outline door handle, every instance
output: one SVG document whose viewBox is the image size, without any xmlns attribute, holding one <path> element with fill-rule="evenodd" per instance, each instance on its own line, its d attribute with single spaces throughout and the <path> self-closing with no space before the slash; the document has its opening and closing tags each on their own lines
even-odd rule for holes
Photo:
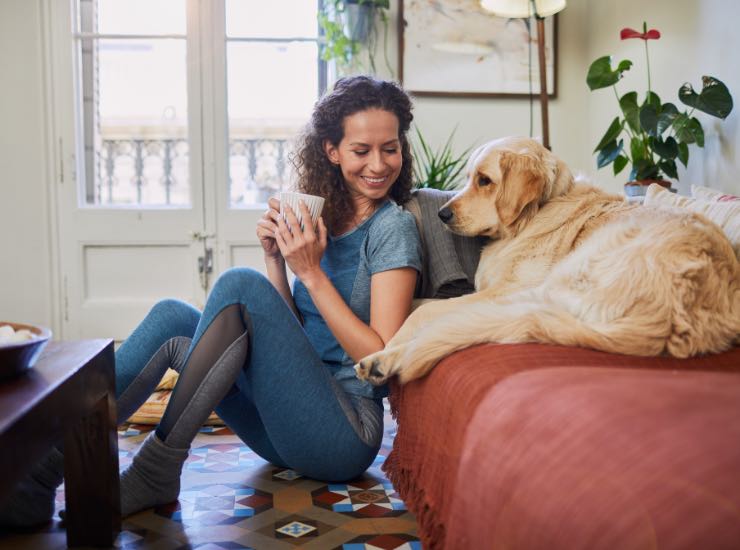
<svg viewBox="0 0 740 550">
<path fill-rule="evenodd" d="M 198 257 L 197 264 L 198 262 L 198 269 L 201 286 L 206 294 L 208 293 L 210 280 L 210 275 L 213 271 L 213 248 L 205 246 L 205 241 L 203 241 L 204 245 L 204 254 Z"/>
<path fill-rule="evenodd" d="M 198 231 L 191 231 L 190 233 L 191 239 L 204 242 L 208 239 L 217 237 L 216 236 L 216 234 L 210 234 Z"/>
<path fill-rule="evenodd" d="M 198 257 L 198 270 L 200 274 L 209 274 L 213 272 L 213 249 L 210 247 L 206 247 L 204 250 L 204 255 Z"/>
<path fill-rule="evenodd" d="M 208 293 L 210 275 L 213 271 L 213 249 L 207 245 L 207 240 L 211 238 L 215 238 L 217 234 L 210 234 L 198 231 L 191 231 L 191 238 L 202 243 L 203 249 L 203 255 L 199 256 L 197 260 L 197 265 L 201 286 L 206 293 Z"/>
</svg>

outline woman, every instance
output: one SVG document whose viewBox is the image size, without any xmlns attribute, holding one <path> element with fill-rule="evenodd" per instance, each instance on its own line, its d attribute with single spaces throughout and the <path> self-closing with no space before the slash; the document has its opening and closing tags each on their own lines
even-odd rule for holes
<svg viewBox="0 0 740 550">
<path fill-rule="evenodd" d="M 410 198 L 412 166 L 407 134 L 412 119 L 410 98 L 398 85 L 360 75 L 338 81 L 333 91 L 318 101 L 295 158 L 299 191 L 326 197 L 325 215 L 314 228 L 310 223 L 302 230 L 290 208 L 284 221 L 279 214 L 279 201 L 272 199 L 257 228 L 268 276 L 246 268 L 229 269 L 216 282 L 202 314 L 187 304 L 170 299 L 158 303 L 115 354 L 119 422 L 125 421 L 151 393 L 169 366 L 181 373 L 159 426 L 150 433 L 121 477 L 122 516 L 178 499 L 182 466 L 195 435 L 213 409 L 244 442 L 267 461 L 296 470 L 306 476 L 329 481 L 348 480 L 362 473 L 374 460 L 383 436 L 382 389 L 356 379 L 352 366 L 364 356 L 382 349 L 408 316 L 421 260 L 420 242 L 413 217 L 399 207 Z M 27 525 L 48 520 L 53 512 L 54 491 L 62 479 L 62 455 L 56 450 L 46 457 L 0 515 L 0 522 Z M 289 288 L 286 266 L 296 275 L 293 294 Z M 311 219 L 303 204 L 303 219 Z"/>
</svg>

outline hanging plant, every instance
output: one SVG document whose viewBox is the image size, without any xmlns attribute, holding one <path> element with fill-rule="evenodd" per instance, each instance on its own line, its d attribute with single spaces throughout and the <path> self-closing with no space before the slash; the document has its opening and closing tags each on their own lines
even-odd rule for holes
<svg viewBox="0 0 740 550">
<path fill-rule="evenodd" d="M 376 73 L 375 54 L 377 39 L 376 23 L 380 21 L 384 27 L 384 52 L 386 68 L 393 74 L 387 54 L 389 0 L 326 0 L 324 8 L 318 15 L 319 24 L 323 34 L 321 42 L 321 58 L 325 61 L 334 61 L 342 72 L 353 72 L 361 68 L 366 72 Z M 362 51 L 366 53 L 369 67 L 362 67 L 361 56 Z"/>
</svg>

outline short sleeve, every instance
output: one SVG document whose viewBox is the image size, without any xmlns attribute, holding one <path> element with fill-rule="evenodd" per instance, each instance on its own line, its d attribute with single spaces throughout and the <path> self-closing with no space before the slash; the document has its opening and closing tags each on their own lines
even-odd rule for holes
<svg viewBox="0 0 740 550">
<path fill-rule="evenodd" d="M 415 220 L 412 214 L 393 204 L 375 222 L 371 228 L 368 237 L 366 253 L 368 268 L 370 275 L 380 272 L 407 267 L 415 268 L 420 273 L 422 268 L 422 250 L 420 237 Z"/>
</svg>

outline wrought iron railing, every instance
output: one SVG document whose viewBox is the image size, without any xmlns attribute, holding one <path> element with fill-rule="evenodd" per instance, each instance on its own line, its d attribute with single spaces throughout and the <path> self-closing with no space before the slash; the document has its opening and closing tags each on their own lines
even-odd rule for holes
<svg viewBox="0 0 740 550">
<path fill-rule="evenodd" d="M 186 206 L 190 203 L 189 164 L 189 145 L 187 139 L 103 139 L 97 155 L 97 174 L 92 195 L 94 205 L 106 205 Z M 288 180 L 288 140 L 277 138 L 246 138 L 229 140 L 229 193 L 231 206 L 237 207 L 263 202 L 272 194 L 284 187 Z"/>
</svg>

